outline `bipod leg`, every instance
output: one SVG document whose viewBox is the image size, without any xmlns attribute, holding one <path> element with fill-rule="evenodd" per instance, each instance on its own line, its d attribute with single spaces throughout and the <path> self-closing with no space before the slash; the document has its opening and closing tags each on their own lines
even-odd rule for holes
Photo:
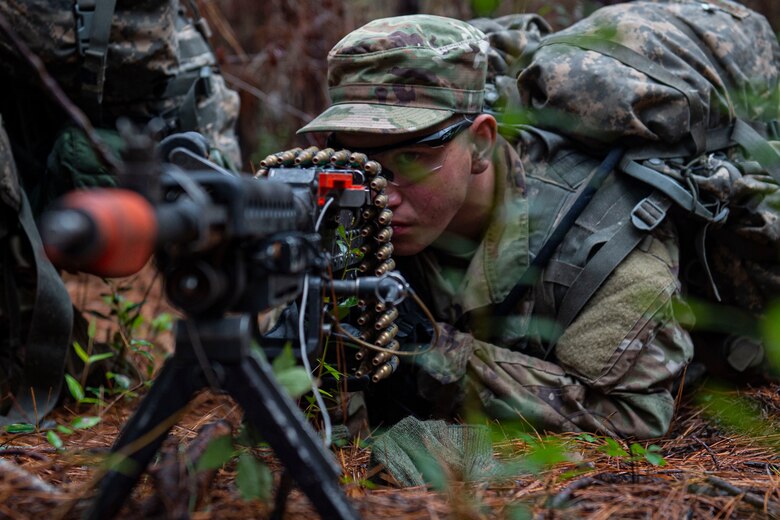
<svg viewBox="0 0 780 520">
<path fill-rule="evenodd" d="M 175 356 L 165 362 L 150 391 L 123 430 L 112 449 L 109 461 L 111 468 L 101 480 L 98 493 L 85 517 L 90 520 L 99 520 L 114 517 L 119 510 L 139 478 L 159 448 L 172 426 L 176 423 L 195 392 L 204 386 L 198 368 L 188 363 L 180 363 Z"/>
<path fill-rule="evenodd" d="M 238 365 L 229 367 L 225 387 L 244 409 L 247 418 L 269 443 L 286 469 L 323 518 L 351 520 L 359 518 L 338 484 L 339 470 L 335 462 L 324 449 L 321 441 L 300 410 L 284 392 L 274 377 L 267 363 L 248 353 Z"/>
</svg>

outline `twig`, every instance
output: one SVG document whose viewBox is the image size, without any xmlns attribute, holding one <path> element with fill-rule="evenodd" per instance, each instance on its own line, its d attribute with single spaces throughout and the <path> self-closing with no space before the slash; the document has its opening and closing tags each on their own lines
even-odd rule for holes
<svg viewBox="0 0 780 520">
<path fill-rule="evenodd" d="M 697 442 L 702 445 L 709 454 L 713 461 L 716 469 L 720 469 L 720 464 L 717 457 L 716 456 L 712 449 L 705 443 L 697 437 L 693 436 L 692 438 Z"/>
<path fill-rule="evenodd" d="M 589 486 L 600 481 L 594 477 L 585 477 L 576 480 L 564 488 L 551 499 L 548 506 L 552 509 L 560 508 L 565 502 L 569 500 L 573 492 Z"/>
<path fill-rule="evenodd" d="M 38 461 L 49 462 L 49 458 L 38 452 L 41 451 L 45 451 L 55 453 L 58 451 L 55 449 L 47 450 L 40 449 L 36 451 L 27 450 L 19 448 L 11 448 L 9 449 L 4 449 L 0 450 L 0 456 L 26 456 L 38 460 Z"/>
<path fill-rule="evenodd" d="M 780 510 L 771 502 L 767 502 L 759 496 L 753 493 L 742 489 L 730 483 L 716 477 L 711 476 L 707 478 L 707 482 L 717 488 L 727 492 L 734 496 L 741 496 L 745 502 L 761 510 L 766 512 L 773 517 L 780 517 Z"/>
<path fill-rule="evenodd" d="M 31 490 L 40 492 L 56 496 L 62 495 L 61 491 L 53 486 L 44 481 L 37 476 L 30 473 L 13 463 L 0 459 L 0 475 L 13 481 L 17 484 L 21 483 L 21 487 L 26 487 Z"/>
<path fill-rule="evenodd" d="M 217 468 L 211 468 L 203 471 L 195 472 L 198 462 L 204 454 L 210 442 L 219 437 L 232 435 L 232 428 L 227 421 L 221 420 L 209 424 L 200 429 L 196 438 L 191 441 L 184 453 L 179 453 L 177 445 L 166 451 L 160 464 L 150 472 L 155 483 L 156 494 L 147 501 L 143 508 L 149 515 L 163 513 L 168 518 L 187 518 L 193 493 L 196 507 L 198 502 L 206 495 L 206 491 L 216 474 Z"/>
</svg>

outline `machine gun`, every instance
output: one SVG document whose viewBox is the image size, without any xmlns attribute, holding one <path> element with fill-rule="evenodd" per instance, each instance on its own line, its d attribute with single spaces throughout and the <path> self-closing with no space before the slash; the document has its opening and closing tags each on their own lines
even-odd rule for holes
<svg viewBox="0 0 780 520">
<path fill-rule="evenodd" d="M 108 276 L 124 276 L 140 270 L 153 252 L 163 276 L 168 299 L 186 315 L 176 326 L 174 355 L 166 361 L 152 388 L 121 433 L 111 452 L 121 460 L 101 481 L 100 489 L 87 518 L 112 518 L 196 391 L 206 387 L 227 391 L 244 408 L 247 419 L 270 444 L 288 472 L 324 518 L 357 518 L 337 484 L 338 468 L 298 408 L 278 386 L 266 362 L 250 349 L 255 338 L 270 358 L 276 354 L 256 328 L 258 312 L 299 300 L 299 336 L 293 339 L 301 346 L 304 363 L 317 353 L 322 325 L 323 294 L 356 295 L 386 329 L 374 326 L 363 336 L 378 345 L 391 342 L 395 305 L 402 300 L 409 286 L 392 270 L 389 219 L 379 165 L 360 157 L 328 150 L 316 156 L 313 150 L 301 150 L 265 160 L 261 179 L 235 175 L 208 161 L 198 134 L 170 136 L 157 149 L 169 163 L 159 163 L 149 137 L 125 130 L 124 170 L 120 176 L 121 189 L 72 192 L 42 218 L 41 231 L 47 252 L 57 266 Z M 374 377 L 392 374 L 394 344 L 374 369 Z M 334 236 L 364 240 L 362 255 L 357 247 L 334 246 Z M 334 280 L 330 273 L 333 266 L 370 275 Z"/>
</svg>

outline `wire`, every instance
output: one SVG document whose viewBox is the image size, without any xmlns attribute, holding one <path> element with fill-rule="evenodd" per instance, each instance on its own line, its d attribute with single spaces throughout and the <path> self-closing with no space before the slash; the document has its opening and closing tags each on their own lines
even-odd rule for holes
<svg viewBox="0 0 780 520">
<path fill-rule="evenodd" d="M 307 306 L 309 287 L 309 276 L 305 274 L 299 317 L 298 327 L 301 358 L 307 374 L 310 379 L 312 392 L 319 407 L 323 422 L 325 433 L 325 443 L 326 447 L 330 447 L 332 440 L 332 425 L 330 417 L 317 385 L 313 376 L 306 349 L 306 339 L 304 327 L 305 318 L 305 314 Z M 334 202 L 334 198 L 329 198 L 323 207 L 316 222 L 314 230 L 318 231 L 325 214 L 330 206 Z"/>
<path fill-rule="evenodd" d="M 309 283 L 309 275 L 304 276 L 304 284 L 301 302 L 301 310 L 299 314 L 299 340 L 302 360 L 307 374 L 310 378 L 312 391 L 322 416 L 325 433 L 325 443 L 326 447 L 330 447 L 332 440 L 332 427 L 330 417 L 320 393 L 317 385 L 312 375 L 312 370 L 308 358 L 306 350 L 306 341 L 304 329 L 304 321 L 308 297 Z"/>
<path fill-rule="evenodd" d="M 335 199 L 331 196 L 326 202 L 321 211 L 316 222 L 314 231 L 317 232 L 319 229 L 323 219 L 328 209 Z"/>
<path fill-rule="evenodd" d="M 434 336 L 431 342 L 426 348 L 414 351 L 404 351 L 392 350 L 369 343 L 355 336 L 341 326 L 339 322 L 334 318 L 335 328 L 337 332 L 344 335 L 351 341 L 362 347 L 379 352 L 386 352 L 398 356 L 407 356 L 412 357 L 422 355 L 431 351 L 438 342 L 440 337 L 440 329 L 431 312 L 413 290 L 409 288 L 409 293 L 412 298 L 417 304 L 432 324 Z"/>
</svg>

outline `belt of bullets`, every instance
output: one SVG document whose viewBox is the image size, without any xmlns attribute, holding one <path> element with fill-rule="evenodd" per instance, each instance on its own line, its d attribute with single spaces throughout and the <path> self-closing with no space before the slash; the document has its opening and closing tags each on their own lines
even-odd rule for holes
<svg viewBox="0 0 780 520">
<path fill-rule="evenodd" d="M 387 206 L 389 201 L 385 191 L 387 180 L 383 175 L 380 163 L 368 159 L 365 154 L 327 148 L 310 147 L 305 149 L 298 148 L 270 155 L 261 161 L 256 177 L 265 175 L 270 168 L 283 168 L 288 167 L 357 170 L 361 172 L 370 195 L 370 203 L 364 207 L 351 227 L 359 229 L 361 259 L 357 265 L 357 276 L 381 276 L 395 269 L 396 264 L 392 257 L 393 249 L 391 224 L 393 213 Z M 372 382 L 377 382 L 391 375 L 399 365 L 399 358 L 392 353 L 399 351 L 400 343 L 394 339 L 399 329 L 395 322 L 399 311 L 392 304 L 362 299 L 358 301 L 359 315 L 357 323 L 359 331 L 357 338 L 365 344 L 354 357 L 360 362 L 354 375 L 358 377 L 369 375 Z M 377 346 L 379 351 L 372 357 L 368 354 L 371 350 L 368 345 Z"/>
</svg>

